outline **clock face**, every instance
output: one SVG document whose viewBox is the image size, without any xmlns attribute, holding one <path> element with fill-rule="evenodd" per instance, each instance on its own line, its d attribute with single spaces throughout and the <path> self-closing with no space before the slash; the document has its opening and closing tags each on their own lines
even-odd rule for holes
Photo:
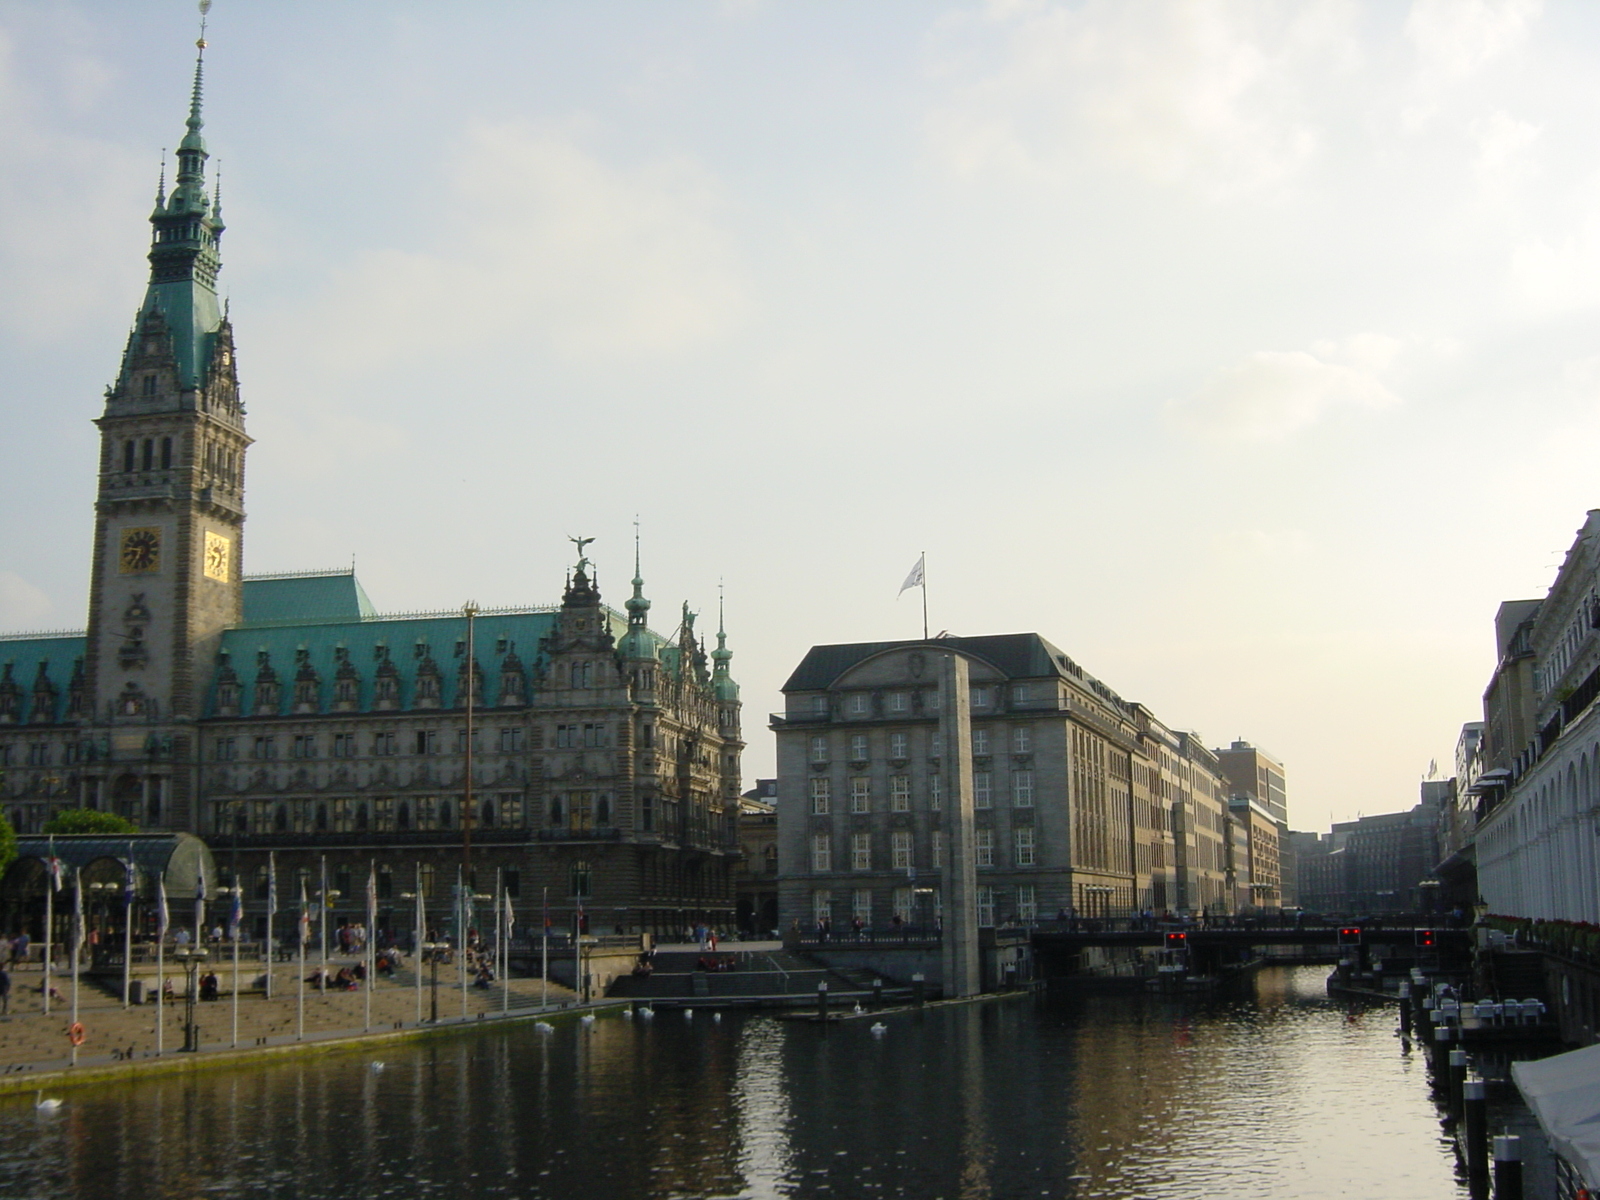
<svg viewBox="0 0 1600 1200">
<path fill-rule="evenodd" d="M 222 534 L 206 531 L 203 559 L 203 572 L 206 578 L 226 583 L 230 576 L 231 554 L 231 540 Z"/>
<path fill-rule="evenodd" d="M 161 530 L 155 527 L 138 527 L 124 530 L 121 535 L 119 555 L 119 569 L 121 573 L 151 573 L 159 570 L 160 562 Z"/>
</svg>

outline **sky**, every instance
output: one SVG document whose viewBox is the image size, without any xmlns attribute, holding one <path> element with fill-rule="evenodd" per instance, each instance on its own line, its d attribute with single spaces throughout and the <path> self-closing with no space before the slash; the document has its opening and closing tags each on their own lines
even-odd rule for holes
<svg viewBox="0 0 1600 1200">
<path fill-rule="evenodd" d="M 810 645 L 921 636 L 920 596 L 898 588 L 924 551 L 931 632 L 1040 632 L 1125 698 L 1220 747 L 1241 736 L 1284 761 L 1295 828 L 1410 807 L 1432 759 L 1448 775 L 1460 724 L 1480 718 L 1499 602 L 1543 595 L 1591 504 L 1600 406 L 1600 7 L 1532 0 L 1418 0 L 1414 3 L 893 2 L 461 3 L 217 0 L 207 32 L 205 137 L 222 174 L 224 270 L 249 424 L 247 573 L 355 566 L 381 612 L 556 602 L 580 533 L 608 602 L 627 596 L 637 518 L 646 588 L 665 633 L 686 600 L 714 630 L 720 587 L 744 701 L 747 779 L 771 775 L 778 690 Z M 146 280 L 147 223 L 161 157 L 182 136 L 197 29 L 192 2 L 0 1 L 0 630 L 81 628 L 85 617 L 99 410 Z"/>
</svg>

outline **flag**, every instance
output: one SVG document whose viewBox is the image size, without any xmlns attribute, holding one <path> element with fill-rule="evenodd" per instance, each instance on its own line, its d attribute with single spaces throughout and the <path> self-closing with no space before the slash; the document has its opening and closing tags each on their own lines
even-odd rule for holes
<svg viewBox="0 0 1600 1200">
<path fill-rule="evenodd" d="M 300 945 L 303 947 L 309 944 L 311 919 L 308 897 L 304 880 L 301 881 L 301 890 L 299 928 Z"/>
<path fill-rule="evenodd" d="M 82 900 L 82 887 L 81 870 L 75 870 L 73 919 L 72 936 L 74 949 L 81 947 L 86 936 Z"/>
<path fill-rule="evenodd" d="M 51 839 L 49 855 L 46 862 L 48 874 L 53 890 L 59 892 L 63 884 L 63 865 L 60 859 L 53 854 L 53 839 Z"/>
<path fill-rule="evenodd" d="M 195 896 L 196 903 L 204 903 L 207 899 L 207 888 L 203 867 L 198 874 Z"/>
<path fill-rule="evenodd" d="M 377 903 L 375 865 L 369 863 L 369 876 L 366 889 L 367 911 L 367 926 L 366 935 L 369 945 L 375 944 L 377 917 Z"/>
<path fill-rule="evenodd" d="M 505 925 L 505 936 L 508 944 L 512 936 L 512 932 L 514 925 L 514 912 L 507 892 L 504 899 Z"/>
<path fill-rule="evenodd" d="M 158 885 L 157 889 L 158 901 L 157 923 L 158 941 L 164 941 L 169 925 L 169 915 L 167 898 L 164 883 L 164 878 L 158 876 Z"/>
<path fill-rule="evenodd" d="M 132 906 L 136 896 L 136 882 L 135 867 L 132 857 L 132 848 L 130 843 L 129 856 L 125 863 L 125 876 L 123 897 L 125 905 Z"/>
<path fill-rule="evenodd" d="M 236 942 L 239 940 L 239 932 L 243 917 L 242 902 L 242 887 L 236 885 L 232 890 L 232 901 L 229 918 L 230 939 Z"/>
<path fill-rule="evenodd" d="M 906 578 L 898 594 L 903 594 L 904 591 L 914 587 L 925 586 L 925 553 L 918 560 Z"/>
<path fill-rule="evenodd" d="M 269 918 L 278 912 L 278 899 L 275 869 L 275 853 L 269 852 L 269 869 L 267 902 Z"/>
</svg>

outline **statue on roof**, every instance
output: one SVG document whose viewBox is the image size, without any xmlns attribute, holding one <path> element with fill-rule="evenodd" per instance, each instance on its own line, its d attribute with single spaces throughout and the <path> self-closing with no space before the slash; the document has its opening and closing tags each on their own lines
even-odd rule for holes
<svg viewBox="0 0 1600 1200">
<path fill-rule="evenodd" d="M 567 539 L 576 545 L 579 557 L 576 569 L 576 573 L 584 573 L 589 561 L 584 554 L 585 547 L 596 539 L 592 537 L 569 537 Z"/>
</svg>

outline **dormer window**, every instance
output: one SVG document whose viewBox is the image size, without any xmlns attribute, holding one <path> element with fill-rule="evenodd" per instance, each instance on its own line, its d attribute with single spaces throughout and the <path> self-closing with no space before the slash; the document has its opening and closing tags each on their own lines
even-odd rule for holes
<svg viewBox="0 0 1600 1200">
<path fill-rule="evenodd" d="M 153 374 L 146 374 L 142 380 L 142 391 L 144 396 L 155 396 L 157 388 L 157 377 Z"/>
</svg>

